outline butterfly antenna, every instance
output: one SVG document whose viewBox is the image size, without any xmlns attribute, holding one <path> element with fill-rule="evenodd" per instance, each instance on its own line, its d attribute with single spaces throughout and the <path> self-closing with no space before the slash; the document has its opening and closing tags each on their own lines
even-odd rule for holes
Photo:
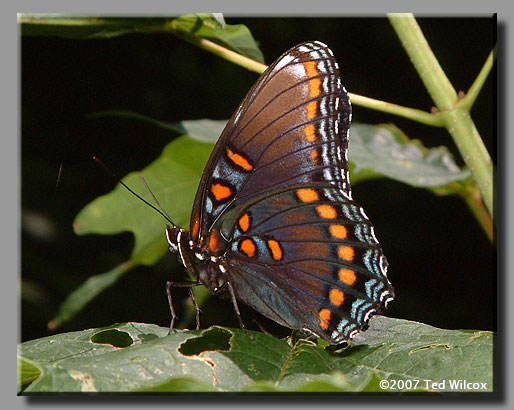
<svg viewBox="0 0 514 410">
<path fill-rule="evenodd" d="M 148 190 L 158 205 L 160 209 L 157 208 L 142 197 L 136 193 L 129 187 L 111 170 L 99 159 L 95 156 L 93 156 L 93 160 L 96 162 L 119 183 L 131 193 L 143 202 L 152 208 L 159 213 L 168 221 L 174 226 L 177 226 L 172 220 L 167 213 L 161 206 L 141 175 L 140 176 L 145 186 Z"/>
<path fill-rule="evenodd" d="M 144 178 L 140 173 L 139 176 L 142 182 L 145 186 L 160 209 L 162 210 L 161 214 L 164 213 L 166 217 L 167 220 L 175 226 L 174 222 L 171 219 L 164 208 L 161 205 L 149 187 Z"/>
<path fill-rule="evenodd" d="M 55 189 L 57 190 L 59 188 L 61 180 L 61 176 L 63 167 L 63 163 L 61 161 L 59 168 L 56 182 L 56 186 Z"/>
</svg>

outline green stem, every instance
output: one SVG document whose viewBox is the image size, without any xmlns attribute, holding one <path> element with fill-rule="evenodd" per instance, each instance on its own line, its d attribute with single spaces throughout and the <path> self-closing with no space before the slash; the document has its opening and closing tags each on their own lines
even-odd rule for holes
<svg viewBox="0 0 514 410">
<path fill-rule="evenodd" d="M 488 211 L 483 202 L 479 191 L 475 188 L 471 189 L 468 189 L 464 192 L 461 195 L 477 220 L 488 237 L 491 242 L 494 240 L 493 227 L 493 223 Z"/>
<path fill-rule="evenodd" d="M 471 109 L 477 97 L 485 82 L 489 75 L 494 63 L 495 53 L 495 49 L 489 55 L 480 72 L 463 99 L 458 103 L 459 107 L 469 110 Z"/>
<path fill-rule="evenodd" d="M 197 38 L 193 38 L 188 40 L 202 48 L 213 53 L 214 54 L 236 64 L 237 64 L 251 71 L 253 71 L 259 74 L 263 73 L 267 67 L 266 65 L 253 60 L 238 53 L 227 49 L 212 42 L 208 40 L 204 39 Z"/>
<path fill-rule="evenodd" d="M 238 53 L 216 44 L 208 40 L 197 37 L 181 29 L 172 22 L 170 26 L 170 30 L 179 37 L 189 42 L 226 60 L 259 74 L 265 71 L 267 67 L 266 65 L 255 61 Z"/>
<path fill-rule="evenodd" d="M 453 138 L 455 143 L 472 174 L 480 190 L 484 202 L 492 217 L 494 216 L 493 207 L 493 169 L 491 159 L 470 115 L 468 110 L 457 108 L 447 112 L 446 127 Z"/>
<path fill-rule="evenodd" d="M 431 50 L 420 28 L 412 14 L 389 14 L 390 23 L 391 23 L 402 43 L 402 45 L 406 51 L 425 86 L 439 110 L 443 111 L 451 109 L 458 100 L 457 93 L 448 79 Z"/>
<path fill-rule="evenodd" d="M 389 19 L 424 84 L 437 107 L 445 117 L 445 125 L 455 142 L 460 152 L 480 190 L 484 202 L 491 216 L 493 216 L 493 190 L 492 184 L 493 168 L 491 159 L 467 109 L 456 106 L 458 99 L 457 94 L 437 61 L 412 14 L 390 14 Z"/>
<path fill-rule="evenodd" d="M 402 106 L 395 104 L 366 97 L 351 93 L 349 93 L 352 104 L 399 116 L 428 125 L 438 127 L 442 127 L 445 125 L 443 116 L 439 114 L 433 114 L 417 109 Z"/>
</svg>

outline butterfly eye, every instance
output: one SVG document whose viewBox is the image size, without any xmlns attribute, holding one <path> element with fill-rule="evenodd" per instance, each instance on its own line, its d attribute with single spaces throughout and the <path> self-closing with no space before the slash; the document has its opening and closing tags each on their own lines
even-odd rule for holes
<svg viewBox="0 0 514 410">
<path fill-rule="evenodd" d="M 166 227 L 166 237 L 169 244 L 169 251 L 172 253 L 177 253 L 179 249 L 178 248 L 179 236 L 180 232 L 180 228 L 176 227 L 177 226 L 171 227 L 168 224 Z"/>
<path fill-rule="evenodd" d="M 201 251 L 203 252 L 195 252 L 195 256 L 198 260 L 203 261 L 210 259 L 209 254 L 205 251 Z"/>
</svg>

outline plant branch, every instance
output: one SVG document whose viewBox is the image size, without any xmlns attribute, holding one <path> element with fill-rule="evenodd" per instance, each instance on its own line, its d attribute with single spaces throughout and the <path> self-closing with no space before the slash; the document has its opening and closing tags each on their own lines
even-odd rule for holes
<svg viewBox="0 0 514 410">
<path fill-rule="evenodd" d="M 195 36 L 181 29 L 172 22 L 169 27 L 173 33 L 179 37 L 189 42 L 226 60 L 252 71 L 260 74 L 266 70 L 267 66 L 226 48 L 208 40 Z"/>
<path fill-rule="evenodd" d="M 493 189 L 492 184 L 493 168 L 491 159 L 470 115 L 468 110 L 462 107 L 456 107 L 458 100 L 457 94 L 439 64 L 422 33 L 420 28 L 412 14 L 390 14 L 389 18 L 413 64 L 434 102 L 445 118 L 445 125 L 452 137 L 479 188 L 485 204 L 492 217 L 493 213 Z"/>
<path fill-rule="evenodd" d="M 195 39 L 196 41 L 190 41 L 198 44 L 198 46 L 206 50 L 211 52 L 216 55 L 241 66 L 251 71 L 253 71 L 259 74 L 263 73 L 267 67 L 266 65 L 253 60 L 238 53 L 227 49 L 212 42 L 208 40 L 204 39 Z"/>
<path fill-rule="evenodd" d="M 486 206 L 492 217 L 494 217 L 493 202 L 493 168 L 491 159 L 470 115 L 469 111 L 457 108 L 447 113 L 446 127 L 453 138 L 463 158 L 470 170 L 479 188 Z"/>
<path fill-rule="evenodd" d="M 472 188 L 469 188 L 464 192 L 461 195 L 486 234 L 492 243 L 494 239 L 493 227 L 493 223 L 488 211 L 483 202 L 480 193 L 476 187 Z"/>
<path fill-rule="evenodd" d="M 389 19 L 410 59 L 434 102 L 440 111 L 450 110 L 458 100 L 457 93 L 443 71 L 424 36 L 420 28 L 412 14 L 390 14 Z"/>
<path fill-rule="evenodd" d="M 477 77 L 469 89 L 464 98 L 458 103 L 459 107 L 471 110 L 471 109 L 483 86 L 493 66 L 495 57 L 495 49 L 493 49 L 486 60 L 482 68 Z"/>
<path fill-rule="evenodd" d="M 370 98 L 351 93 L 349 94 L 352 104 L 399 116 L 428 125 L 438 127 L 445 127 L 444 118 L 439 114 L 433 114 L 417 109 L 406 107 L 391 103 Z"/>
</svg>

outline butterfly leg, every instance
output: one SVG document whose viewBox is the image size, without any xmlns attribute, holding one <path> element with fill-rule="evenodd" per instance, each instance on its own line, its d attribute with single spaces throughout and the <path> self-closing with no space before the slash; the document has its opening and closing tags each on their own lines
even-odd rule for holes
<svg viewBox="0 0 514 410">
<path fill-rule="evenodd" d="M 189 287 L 188 290 L 195 309 L 196 315 L 196 330 L 199 330 L 200 328 L 200 313 L 201 311 L 196 301 L 194 294 L 192 290 L 192 287 Z"/>
<path fill-rule="evenodd" d="M 248 331 L 245 327 L 241 317 L 234 291 L 232 286 L 230 282 L 225 282 L 226 286 L 227 285 L 233 304 L 240 326 L 252 341 L 254 339 L 253 337 Z"/>
<path fill-rule="evenodd" d="M 166 281 L 166 291 L 169 305 L 171 314 L 171 321 L 169 330 L 168 334 L 171 334 L 173 331 L 175 320 L 178 318 L 175 312 L 173 305 L 171 291 L 171 287 L 184 287 L 188 288 L 189 293 L 193 302 L 196 312 L 196 329 L 198 330 L 200 326 L 199 319 L 199 314 L 200 310 L 195 299 L 192 291 L 192 287 L 202 285 L 201 281 L 191 282 L 176 282 Z"/>
</svg>

